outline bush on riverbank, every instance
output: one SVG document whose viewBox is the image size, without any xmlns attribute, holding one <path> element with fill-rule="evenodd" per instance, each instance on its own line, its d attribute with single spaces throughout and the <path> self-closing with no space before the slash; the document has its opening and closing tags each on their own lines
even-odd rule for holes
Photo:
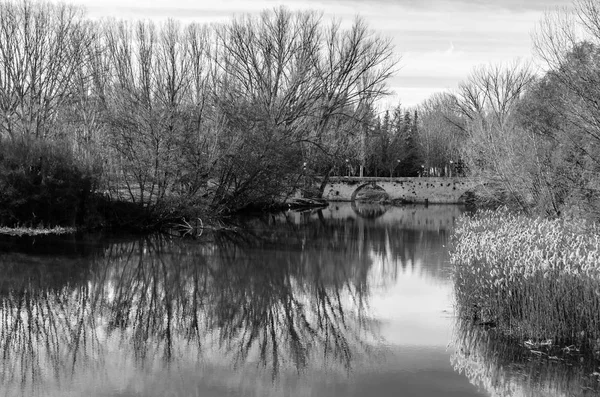
<svg viewBox="0 0 600 397">
<path fill-rule="evenodd" d="M 68 148 L 57 143 L 38 141 L 17 141 L 1 140 L 0 145 L 0 225 L 9 226 L 41 227 L 56 226 L 72 226 L 83 223 L 88 212 L 96 183 L 94 172 L 76 160 Z"/>
<path fill-rule="evenodd" d="M 548 220 L 517 215 L 503 209 L 495 211 L 483 211 L 471 217 L 462 217 L 455 231 L 451 260 L 454 267 L 455 291 L 459 310 L 462 315 L 472 316 L 475 322 L 494 324 L 505 334 L 516 338 L 551 339 L 556 343 L 597 345 L 600 338 L 600 229 L 596 226 L 573 220 Z"/>
<path fill-rule="evenodd" d="M 68 143 L 43 140 L 9 140 L 0 138 L 0 234 L 25 235 L 58 234 L 78 228 L 104 228 L 142 232 L 160 230 L 165 224 L 185 218 L 192 219 L 199 217 L 206 221 L 208 205 L 204 202 L 194 200 L 186 196 L 165 197 L 160 202 L 149 205 L 118 199 L 112 199 L 99 189 L 102 170 L 93 160 L 85 161 L 75 156 Z"/>
</svg>

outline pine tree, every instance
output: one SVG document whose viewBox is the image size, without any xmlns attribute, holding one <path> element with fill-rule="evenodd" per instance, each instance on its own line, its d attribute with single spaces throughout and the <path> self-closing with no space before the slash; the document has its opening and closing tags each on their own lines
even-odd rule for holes
<svg viewBox="0 0 600 397">
<path fill-rule="evenodd" d="M 419 176 L 421 158 L 418 145 L 418 130 L 417 126 L 418 116 L 416 110 L 413 118 L 408 110 L 404 115 L 402 129 L 404 140 L 405 155 L 404 155 L 399 167 L 400 176 L 411 177 Z"/>
</svg>

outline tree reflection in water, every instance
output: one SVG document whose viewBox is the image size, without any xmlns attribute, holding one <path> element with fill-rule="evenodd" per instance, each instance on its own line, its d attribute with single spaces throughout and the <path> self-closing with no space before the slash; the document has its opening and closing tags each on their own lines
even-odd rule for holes
<svg viewBox="0 0 600 397">
<path fill-rule="evenodd" d="M 64 374 L 73 373 L 80 357 L 87 354 L 88 348 L 93 343 L 95 326 L 93 317 L 89 316 L 90 297 L 86 277 L 90 270 L 87 262 L 81 262 L 82 257 L 95 254 L 103 249 L 91 239 L 86 245 L 79 245 L 70 239 L 47 238 L 38 243 L 35 238 L 24 237 L 17 239 L 2 238 L 0 242 L 0 270 L 3 275 L 0 279 L 0 348 L 3 356 L 0 362 L 0 376 L 3 385 L 20 383 L 24 389 L 51 378 L 60 378 Z M 70 285 L 65 287 L 65 280 Z"/>
<path fill-rule="evenodd" d="M 598 378 L 593 359 L 584 358 L 576 354 L 569 355 L 561 354 L 556 356 L 551 351 L 548 355 L 543 349 L 531 350 L 524 345 L 499 336 L 494 329 L 490 329 L 477 324 L 471 320 L 457 318 L 454 333 L 454 352 L 450 360 L 455 370 L 466 375 L 471 383 L 484 390 L 492 396 L 514 397 L 519 396 L 573 396 L 596 395 L 600 392 Z"/>
<path fill-rule="evenodd" d="M 158 236 L 108 244 L 91 253 L 76 258 L 54 257 L 59 263 L 52 269 L 37 267 L 35 272 L 18 273 L 2 285 L 0 325 L 1 367 L 2 384 L 9 390 L 20 385 L 24 394 L 42 393 L 47 384 L 69 384 L 80 372 L 105 374 L 115 352 L 137 368 L 165 365 L 191 354 L 204 361 L 216 360 L 233 362 L 237 367 L 255 363 L 267 369 L 274 379 L 283 367 L 301 372 L 309 366 L 337 366 L 348 371 L 356 356 L 369 353 L 369 343 L 377 338 L 376 326 L 368 317 L 367 307 L 369 259 L 356 257 L 357 243 L 349 243 L 346 235 L 340 241 L 314 238 L 315 230 L 283 222 L 268 229 L 259 229 L 254 233 L 215 233 L 209 242 L 179 240 Z M 78 279 L 65 278 L 61 284 L 46 285 L 47 276 L 62 266 L 72 266 L 73 262 L 78 263 Z M 5 254 L 2 259 L 5 268 L 13 270 L 22 264 L 23 254 Z"/>
<path fill-rule="evenodd" d="M 270 366 L 274 377 L 277 373 L 282 362 L 290 362 L 298 370 L 302 370 L 311 361 L 320 359 L 328 366 L 333 360 L 349 370 L 354 353 L 367 347 L 362 339 L 372 330 L 365 311 L 365 277 L 353 278 L 352 266 L 357 263 L 350 258 L 351 253 L 322 250 L 309 243 L 303 230 L 293 230 L 282 234 L 281 227 L 276 235 L 266 234 L 242 235 L 221 233 L 214 237 L 219 248 L 217 256 L 212 258 L 218 270 L 214 271 L 207 327 L 212 330 L 218 330 L 220 346 L 233 354 L 237 363 L 257 360 L 265 366 Z"/>
<path fill-rule="evenodd" d="M 424 210 L 417 207 L 389 210 L 369 219 L 356 216 L 349 204 L 344 210 L 274 216 L 268 215 L 238 220 L 241 232 L 216 232 L 203 241 L 173 239 L 163 236 L 108 241 L 102 238 L 93 243 L 69 242 L 66 246 L 80 247 L 71 252 L 64 249 L 34 252 L 31 243 L 18 249 L 11 245 L 3 254 L 0 241 L 0 270 L 9 275 L 0 281 L 0 346 L 3 355 L 0 364 L 1 386 L 6 390 L 20 390 L 23 395 L 52 394 L 48 390 L 78 390 L 74 385 L 112 385 L 118 389 L 139 373 L 154 373 L 173 367 L 197 372 L 197 378 L 227 368 L 226 376 L 235 375 L 229 368 L 235 367 L 241 375 L 253 367 L 273 383 L 292 373 L 302 376 L 326 373 L 346 373 L 359 365 L 369 365 L 381 351 L 378 323 L 372 318 L 368 302 L 372 288 L 395 282 L 399 272 L 413 272 L 418 263 L 434 264 L 421 269 L 432 277 L 447 280 L 440 267 L 446 254 L 447 231 L 460 211 L 446 208 Z"/>
</svg>

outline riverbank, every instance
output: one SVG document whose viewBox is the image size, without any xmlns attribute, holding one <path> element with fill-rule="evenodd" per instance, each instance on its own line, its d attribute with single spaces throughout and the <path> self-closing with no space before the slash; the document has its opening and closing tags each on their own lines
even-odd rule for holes
<svg viewBox="0 0 600 397">
<path fill-rule="evenodd" d="M 73 227 L 55 227 L 47 228 L 17 227 L 0 227 L 0 235 L 19 236 L 28 236 L 51 235 L 57 235 L 70 234 L 74 233 L 78 230 Z"/>
<path fill-rule="evenodd" d="M 517 215 L 502 209 L 495 211 L 483 211 L 471 217 L 462 217 L 455 231 L 451 256 L 458 312 L 463 316 L 472 318 L 474 322 L 495 327 L 503 334 L 521 341 L 549 341 L 553 344 L 563 346 L 575 345 L 600 357 L 600 230 L 597 225 L 575 220 L 548 220 Z"/>
</svg>

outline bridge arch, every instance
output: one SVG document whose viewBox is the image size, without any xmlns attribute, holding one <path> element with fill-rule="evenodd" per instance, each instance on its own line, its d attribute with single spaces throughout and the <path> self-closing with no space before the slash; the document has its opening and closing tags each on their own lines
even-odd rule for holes
<svg viewBox="0 0 600 397">
<path fill-rule="evenodd" d="M 376 183 L 371 181 L 366 183 L 360 184 L 359 185 L 350 196 L 350 201 L 354 202 L 357 198 L 358 194 L 368 188 L 378 191 L 386 195 L 388 200 L 391 197 L 389 192 L 386 191 L 385 188 Z"/>
</svg>

